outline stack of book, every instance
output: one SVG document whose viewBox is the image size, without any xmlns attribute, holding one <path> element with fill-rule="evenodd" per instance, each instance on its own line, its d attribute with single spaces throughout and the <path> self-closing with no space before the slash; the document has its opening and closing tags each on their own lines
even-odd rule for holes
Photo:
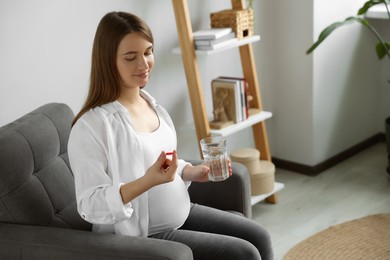
<svg viewBox="0 0 390 260">
<path fill-rule="evenodd" d="M 210 122 L 210 126 L 215 129 L 219 129 L 229 125 L 229 124 L 242 122 L 248 118 L 249 114 L 249 104 L 247 94 L 247 86 L 246 82 L 244 78 L 230 77 L 226 77 L 222 76 L 212 80 L 211 85 L 212 92 L 213 104 L 214 121 Z"/>
<path fill-rule="evenodd" d="M 232 30 L 231 28 L 209 28 L 211 29 L 206 29 L 197 31 L 193 33 L 195 48 L 195 49 L 202 50 L 214 50 L 221 47 L 231 44 L 234 41 L 236 41 L 235 34 Z"/>
</svg>

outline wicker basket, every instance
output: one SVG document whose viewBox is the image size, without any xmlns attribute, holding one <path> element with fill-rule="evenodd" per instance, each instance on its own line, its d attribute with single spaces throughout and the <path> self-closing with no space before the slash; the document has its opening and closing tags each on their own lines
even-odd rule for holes
<svg viewBox="0 0 390 260">
<path fill-rule="evenodd" d="M 234 32 L 235 32 L 238 39 L 242 39 L 245 37 L 254 35 L 254 18 L 253 9 L 236 10 L 232 9 L 234 10 L 228 9 L 230 10 L 225 10 L 213 13 L 210 14 L 211 26 L 213 28 L 222 28 L 231 27 Z"/>
</svg>

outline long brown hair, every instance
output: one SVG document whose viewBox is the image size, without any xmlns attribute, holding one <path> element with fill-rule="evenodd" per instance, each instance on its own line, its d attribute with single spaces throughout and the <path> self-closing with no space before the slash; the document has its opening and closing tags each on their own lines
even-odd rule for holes
<svg viewBox="0 0 390 260">
<path fill-rule="evenodd" d="M 72 124 L 73 126 L 82 115 L 92 108 L 114 101 L 119 97 L 120 91 L 120 78 L 116 63 L 116 57 L 118 46 L 122 39 L 128 34 L 134 32 L 139 34 L 153 44 L 154 42 L 151 30 L 147 24 L 140 18 L 132 14 L 124 12 L 110 12 L 103 17 L 98 25 L 93 44 L 89 91 L 85 104 L 74 119 Z"/>
</svg>

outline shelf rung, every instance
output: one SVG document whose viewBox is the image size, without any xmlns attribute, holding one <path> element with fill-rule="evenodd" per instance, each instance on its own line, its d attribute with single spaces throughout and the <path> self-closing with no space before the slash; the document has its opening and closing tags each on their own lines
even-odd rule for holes
<svg viewBox="0 0 390 260">
<path fill-rule="evenodd" d="M 259 35 L 255 35 L 253 36 L 249 36 L 245 38 L 240 40 L 232 41 L 232 43 L 226 46 L 221 47 L 213 50 L 196 50 L 195 48 L 195 53 L 198 55 L 209 55 L 223 51 L 234 48 L 251 43 L 258 41 L 260 41 L 260 37 Z M 171 51 L 175 54 L 181 54 L 181 50 L 180 47 L 176 47 Z"/>
<path fill-rule="evenodd" d="M 246 128 L 272 117 L 272 112 L 263 111 L 261 112 L 251 116 L 247 119 L 246 120 L 229 126 L 221 129 L 210 129 L 210 133 L 213 135 L 217 135 L 226 136 L 233 134 Z"/>
<path fill-rule="evenodd" d="M 274 194 L 278 192 L 283 189 L 285 185 L 283 183 L 275 182 L 274 184 L 274 188 L 272 192 L 266 194 L 258 195 L 251 196 L 251 204 L 252 206 L 264 200 Z"/>
</svg>

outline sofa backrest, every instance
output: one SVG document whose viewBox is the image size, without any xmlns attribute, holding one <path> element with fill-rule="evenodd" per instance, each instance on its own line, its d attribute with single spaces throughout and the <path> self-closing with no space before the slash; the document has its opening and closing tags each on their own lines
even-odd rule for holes
<svg viewBox="0 0 390 260">
<path fill-rule="evenodd" d="M 0 127 L 0 222 L 79 229 L 86 230 L 91 230 L 91 225 L 83 220 L 79 215 L 76 208 L 75 192 L 73 175 L 70 169 L 67 153 L 67 144 L 74 115 L 72 111 L 67 105 L 58 103 L 49 103 L 4 126 Z"/>
</svg>

